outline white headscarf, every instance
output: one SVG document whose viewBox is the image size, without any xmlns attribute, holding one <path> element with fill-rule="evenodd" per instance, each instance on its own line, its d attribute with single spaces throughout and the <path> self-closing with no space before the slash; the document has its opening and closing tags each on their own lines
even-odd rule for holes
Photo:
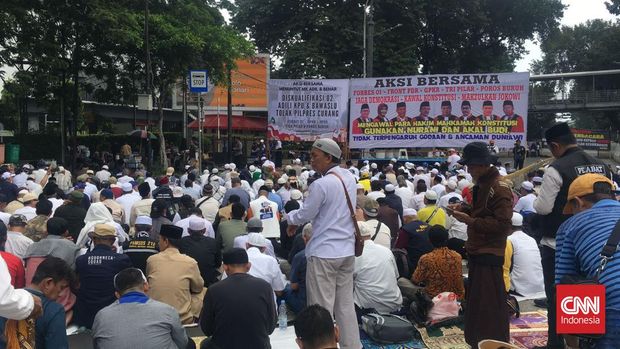
<svg viewBox="0 0 620 349">
<path fill-rule="evenodd" d="M 102 203 L 92 203 L 89 208 L 84 219 L 85 225 L 80 232 L 75 245 L 83 249 L 90 238 L 87 233 L 94 231 L 95 225 L 100 224 L 109 224 L 115 228 L 117 235 L 117 243 L 120 244 L 125 241 L 127 237 L 126 234 L 120 225 L 115 222 L 107 207 Z"/>
</svg>

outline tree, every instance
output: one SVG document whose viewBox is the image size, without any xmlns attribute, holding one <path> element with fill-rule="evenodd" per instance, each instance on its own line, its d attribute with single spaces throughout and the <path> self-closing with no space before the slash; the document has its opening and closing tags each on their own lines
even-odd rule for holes
<svg viewBox="0 0 620 349">
<path fill-rule="evenodd" d="M 375 25 L 374 76 L 389 76 L 422 73 L 467 73 L 512 70 L 516 59 L 524 52 L 524 41 L 537 35 L 545 38 L 551 29 L 557 27 L 563 8 L 560 0 L 543 0 L 534 2 L 526 0 L 506 1 L 487 0 L 469 1 L 447 0 L 383 0 L 374 2 L 371 13 Z M 232 10 L 233 16 L 232 22 L 240 31 L 248 33 L 260 51 L 268 52 L 281 61 L 281 66 L 274 72 L 274 76 L 291 78 L 314 77 L 345 78 L 362 76 L 364 4 L 368 1 L 310 0 L 293 1 L 281 0 L 263 1 L 237 0 Z"/>
<path fill-rule="evenodd" d="M 73 140 L 81 112 L 81 94 L 88 93 L 97 101 L 125 104 L 134 104 L 137 91 L 143 91 L 147 83 L 141 77 L 145 70 L 144 1 L 130 0 L 77 0 L 60 2 L 48 0 L 7 0 L 0 13 L 0 64 L 18 67 L 16 83 L 20 84 L 19 94 L 14 97 L 18 99 L 34 98 L 40 105 L 52 105 L 61 99 L 71 106 Z M 251 44 L 225 23 L 214 2 L 210 0 L 147 0 L 152 13 L 149 17 L 152 79 L 148 82 L 156 97 L 160 120 L 160 132 L 163 162 L 165 166 L 165 144 L 163 136 L 163 108 L 169 101 L 170 87 L 176 80 L 185 76 L 190 67 L 208 68 L 210 72 L 210 78 L 216 82 L 225 81 L 226 67 L 233 66 L 236 59 L 254 53 Z M 24 125 L 26 112 L 21 112 Z"/>
<path fill-rule="evenodd" d="M 620 22 L 594 20 L 572 27 L 564 26 L 554 31 L 542 44 L 543 58 L 532 66 L 537 73 L 559 73 L 615 69 L 619 68 L 616 62 L 620 62 Z M 614 91 L 620 89 L 620 76 L 616 75 L 594 77 L 594 86 L 592 77 L 577 78 L 565 83 L 555 82 L 554 91 L 560 91 L 564 89 L 565 94 L 571 96 L 583 95 L 593 90 L 600 91 Z M 588 111 L 572 113 L 578 127 L 598 129 L 618 129 L 620 122 L 620 113 L 616 111 Z"/>
</svg>

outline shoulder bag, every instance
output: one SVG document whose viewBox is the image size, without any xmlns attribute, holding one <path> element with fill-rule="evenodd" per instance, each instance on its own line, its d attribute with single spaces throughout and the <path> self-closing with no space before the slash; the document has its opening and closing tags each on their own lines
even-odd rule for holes
<svg viewBox="0 0 620 349">
<path fill-rule="evenodd" d="M 343 181 L 341 177 L 337 174 L 333 172 L 327 173 L 333 175 L 338 178 L 341 183 L 344 190 L 345 195 L 348 206 L 353 223 L 355 231 L 354 230 L 355 242 L 355 256 L 358 257 L 362 255 L 364 246 L 364 242 L 362 239 L 355 213 L 349 194 Z"/>
</svg>

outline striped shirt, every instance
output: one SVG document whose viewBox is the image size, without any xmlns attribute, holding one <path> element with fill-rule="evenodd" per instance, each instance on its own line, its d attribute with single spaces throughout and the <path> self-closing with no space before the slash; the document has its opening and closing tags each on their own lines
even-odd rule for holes
<svg viewBox="0 0 620 349">
<path fill-rule="evenodd" d="M 600 200 L 589 210 L 576 214 L 561 225 L 556 237 L 555 283 L 558 284 L 563 276 L 579 274 L 588 277 L 593 277 L 600 263 L 600 254 L 620 217 L 620 202 L 612 200 Z M 600 276 L 599 282 L 606 286 L 606 335 L 597 344 L 597 348 L 606 348 L 607 343 L 618 343 L 620 339 L 620 251 L 616 251 L 613 259 L 609 261 L 605 269 Z"/>
</svg>

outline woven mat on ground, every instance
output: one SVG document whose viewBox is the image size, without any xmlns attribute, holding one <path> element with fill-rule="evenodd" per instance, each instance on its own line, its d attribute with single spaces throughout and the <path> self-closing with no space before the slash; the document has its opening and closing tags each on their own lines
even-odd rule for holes
<svg viewBox="0 0 620 349">
<path fill-rule="evenodd" d="M 465 342 L 464 331 L 463 332 L 464 324 L 459 324 L 439 328 L 429 331 L 425 328 L 416 328 L 420 334 L 423 341 L 427 348 L 432 349 L 470 349 L 469 345 Z"/>
<path fill-rule="evenodd" d="M 406 343 L 396 344 L 382 344 L 374 342 L 363 330 L 360 330 L 360 338 L 364 349 L 422 349 L 426 348 L 423 342 L 419 339 L 415 339 L 412 341 Z"/>
<path fill-rule="evenodd" d="M 510 327 L 511 337 L 511 343 L 522 348 L 532 348 L 536 346 L 543 346 L 547 344 L 547 331 L 548 327 L 547 320 L 547 316 L 545 311 L 538 311 L 532 312 L 521 313 L 519 319 L 511 319 Z"/>
</svg>

